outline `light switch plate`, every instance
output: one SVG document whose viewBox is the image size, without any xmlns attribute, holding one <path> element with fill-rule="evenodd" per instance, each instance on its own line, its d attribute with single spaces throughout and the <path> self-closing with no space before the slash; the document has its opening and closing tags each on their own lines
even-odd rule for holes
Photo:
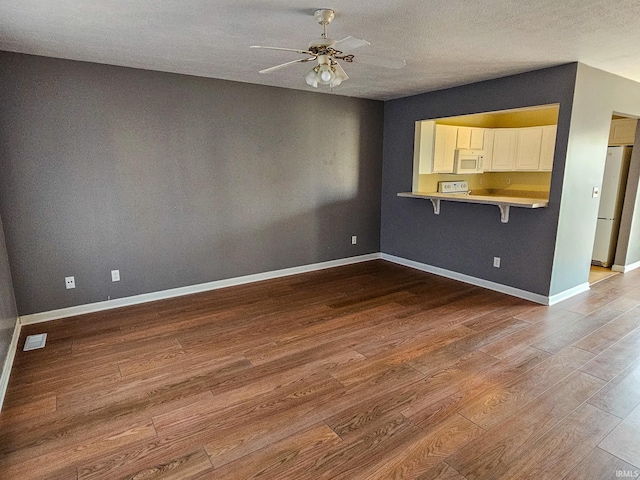
<svg viewBox="0 0 640 480">
<path fill-rule="evenodd" d="M 592 194 L 592 198 L 595 198 L 599 197 L 600 192 L 600 188 L 598 187 L 593 187 Z"/>
</svg>

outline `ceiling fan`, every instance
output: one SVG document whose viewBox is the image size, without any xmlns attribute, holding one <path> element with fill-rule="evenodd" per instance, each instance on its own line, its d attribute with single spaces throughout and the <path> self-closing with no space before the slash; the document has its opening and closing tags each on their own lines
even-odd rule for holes
<svg viewBox="0 0 640 480">
<path fill-rule="evenodd" d="M 259 71 L 259 73 L 267 73 L 298 63 L 304 63 L 317 60 L 317 65 L 304 76 L 308 85 L 317 88 L 319 84 L 331 87 L 336 87 L 349 78 L 338 60 L 350 63 L 354 61 L 355 55 L 343 52 L 370 45 L 367 41 L 349 36 L 339 41 L 335 41 L 327 36 L 327 27 L 335 17 L 335 11 L 331 9 L 319 9 L 314 12 L 314 17 L 323 28 L 323 32 L 320 38 L 311 42 L 306 50 L 300 49 L 262 46 L 253 46 L 249 47 L 273 50 L 289 51 L 310 56 L 281 64 Z M 407 64 L 403 58 L 383 59 L 377 56 L 358 56 L 358 61 L 388 68 L 402 68 Z"/>
</svg>

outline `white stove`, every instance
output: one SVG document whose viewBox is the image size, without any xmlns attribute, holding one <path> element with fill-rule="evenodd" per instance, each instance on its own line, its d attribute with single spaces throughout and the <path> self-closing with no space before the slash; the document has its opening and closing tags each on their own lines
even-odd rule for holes
<svg viewBox="0 0 640 480">
<path fill-rule="evenodd" d="M 438 193 L 452 193 L 466 195 L 470 194 L 469 193 L 468 181 L 443 181 L 438 183 Z"/>
</svg>

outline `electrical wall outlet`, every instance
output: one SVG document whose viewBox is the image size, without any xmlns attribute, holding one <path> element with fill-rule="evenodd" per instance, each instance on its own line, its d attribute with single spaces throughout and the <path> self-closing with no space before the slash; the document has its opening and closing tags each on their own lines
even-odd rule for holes
<svg viewBox="0 0 640 480">
<path fill-rule="evenodd" d="M 120 281 L 120 274 L 119 270 L 112 270 L 111 272 L 111 276 L 112 282 L 116 282 Z"/>
<path fill-rule="evenodd" d="M 75 284 L 75 277 L 73 276 L 68 276 L 70 277 L 65 277 L 65 281 L 66 289 L 73 289 L 76 287 Z"/>
<path fill-rule="evenodd" d="M 599 197 L 600 193 L 600 188 L 596 186 L 597 187 L 593 187 L 592 194 L 592 198 L 596 198 Z"/>
<path fill-rule="evenodd" d="M 500 257 L 494 257 L 493 260 L 493 267 L 497 268 L 501 268 L 500 267 L 501 260 Z"/>
<path fill-rule="evenodd" d="M 351 243 L 352 245 L 356 245 L 357 243 L 357 236 L 355 235 L 354 234 L 351 238 Z"/>
</svg>

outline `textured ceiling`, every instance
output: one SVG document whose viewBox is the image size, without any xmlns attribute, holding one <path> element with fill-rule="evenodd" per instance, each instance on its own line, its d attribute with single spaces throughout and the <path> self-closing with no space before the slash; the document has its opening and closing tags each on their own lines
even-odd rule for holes
<svg viewBox="0 0 640 480">
<path fill-rule="evenodd" d="M 312 64 L 298 64 L 267 74 L 259 74 L 258 70 L 299 58 L 297 53 L 250 49 L 250 45 L 304 48 L 320 35 L 322 28 L 313 18 L 314 9 L 328 7 L 336 10 L 336 18 L 329 27 L 329 37 L 336 39 L 351 36 L 368 40 L 372 45 L 354 51 L 355 63 L 343 65 L 351 79 L 334 89 L 333 94 L 376 99 L 389 99 L 574 61 L 578 61 L 640 82 L 640 2 L 636 0 L 534 0 L 527 2 L 516 0 L 440 0 L 422 1 L 336 0 L 327 4 L 296 0 L 190 0 L 6 0 L 0 3 L 0 50 L 173 72 L 312 91 L 303 78 Z M 358 63 L 358 54 L 383 57 L 402 56 L 406 61 L 406 67 L 396 70 Z"/>
</svg>

